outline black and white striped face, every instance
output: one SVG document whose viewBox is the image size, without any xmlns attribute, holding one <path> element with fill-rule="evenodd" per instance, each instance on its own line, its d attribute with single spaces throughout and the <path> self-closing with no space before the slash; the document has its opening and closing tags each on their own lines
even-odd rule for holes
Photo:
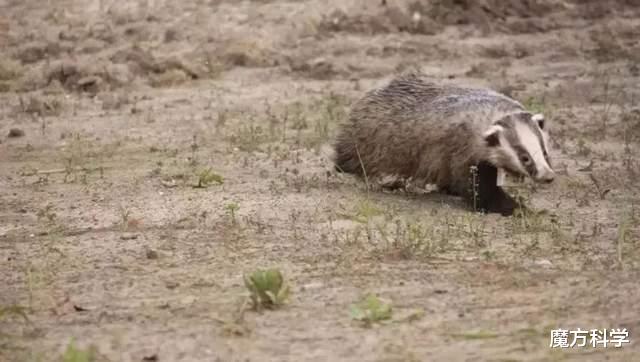
<svg viewBox="0 0 640 362">
<path fill-rule="evenodd" d="M 548 140 L 548 135 L 545 129 L 545 120 L 543 115 L 539 114 L 533 115 L 527 112 L 523 112 L 506 116 L 494 123 L 483 135 L 489 149 L 489 160 L 497 167 L 516 175 L 527 176 L 538 182 L 550 183 L 554 180 L 555 174 L 551 167 L 547 146 Z"/>
</svg>

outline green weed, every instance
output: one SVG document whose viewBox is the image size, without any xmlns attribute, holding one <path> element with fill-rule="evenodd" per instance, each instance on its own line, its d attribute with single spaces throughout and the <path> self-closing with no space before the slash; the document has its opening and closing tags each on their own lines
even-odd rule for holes
<svg viewBox="0 0 640 362">
<path fill-rule="evenodd" d="M 210 168 L 208 168 L 201 171 L 197 173 L 198 180 L 196 188 L 205 188 L 214 183 L 220 185 L 224 183 L 223 177 L 215 172 Z"/>
<path fill-rule="evenodd" d="M 525 108 L 531 112 L 532 113 L 540 113 L 544 114 L 546 106 L 545 105 L 544 99 L 537 99 L 534 97 L 529 97 L 524 103 Z"/>
<path fill-rule="evenodd" d="M 236 202 L 231 202 L 226 205 L 225 206 L 224 208 L 226 212 L 229 216 L 231 220 L 233 225 L 237 225 L 237 218 L 236 214 L 240 207 L 239 206 Z"/>
<path fill-rule="evenodd" d="M 351 306 L 350 311 L 351 318 L 362 323 L 367 326 L 371 325 L 373 323 L 391 319 L 392 315 L 392 308 L 391 304 L 383 300 L 372 294 L 368 294 L 359 302 Z"/>
<path fill-rule="evenodd" d="M 25 322 L 29 322 L 28 313 L 29 309 L 18 305 L 14 305 L 4 306 L 0 306 L 0 320 L 13 316 L 17 316 L 22 318 Z"/>
<path fill-rule="evenodd" d="M 71 340 L 61 358 L 61 362 L 92 362 L 96 360 L 96 352 L 94 347 L 91 347 L 85 350 L 76 348 L 73 340 Z"/>
<path fill-rule="evenodd" d="M 267 270 L 257 270 L 250 274 L 244 276 L 244 283 L 250 293 L 250 298 L 254 309 L 259 310 L 264 308 L 269 309 L 274 309 L 283 305 L 290 294 L 290 290 L 289 286 L 285 284 L 282 273 L 277 269 L 269 269 Z"/>
</svg>

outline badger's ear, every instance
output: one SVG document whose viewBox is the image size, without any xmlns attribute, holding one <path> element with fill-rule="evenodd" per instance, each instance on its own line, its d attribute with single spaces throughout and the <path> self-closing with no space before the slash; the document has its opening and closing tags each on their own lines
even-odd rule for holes
<svg viewBox="0 0 640 362">
<path fill-rule="evenodd" d="M 540 129 L 544 130 L 545 128 L 545 118 L 543 114 L 539 113 L 532 115 L 532 121 L 536 122 Z"/>
<path fill-rule="evenodd" d="M 500 135 L 504 130 L 502 126 L 498 125 L 492 125 L 483 135 L 483 137 L 485 141 L 489 147 L 495 147 L 499 145 L 500 143 Z"/>
</svg>

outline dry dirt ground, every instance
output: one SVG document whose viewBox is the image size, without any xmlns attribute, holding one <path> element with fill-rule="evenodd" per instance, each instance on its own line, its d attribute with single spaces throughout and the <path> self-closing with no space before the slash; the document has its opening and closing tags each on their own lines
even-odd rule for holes
<svg viewBox="0 0 640 362">
<path fill-rule="evenodd" d="M 99 361 L 542 361 L 586 360 L 637 361 L 640 351 L 640 183 L 640 35 L 640 4 L 636 1 L 385 1 L 234 1 L 214 0 L 156 1 L 0 0 L 0 361 L 80 361 L 87 350 Z M 350 103 L 395 73 L 413 67 L 420 67 L 437 81 L 493 87 L 546 114 L 553 141 L 552 155 L 559 177 L 553 185 L 538 187 L 525 183 L 513 187 L 537 212 L 514 218 L 469 213 L 459 199 L 419 191 L 387 193 L 332 170 L 330 143 L 338 122 L 344 119 Z M 257 313 L 242 306 L 247 294 L 242 274 L 267 266 L 281 269 L 292 291 L 286 306 Z M 631 342 L 620 348 L 549 349 L 551 328 L 577 329 L 627 328 Z M 365 327 L 351 318 L 350 307 L 369 292 L 392 303 L 393 319 Z M 79 354 L 64 353 L 72 342 Z"/>
</svg>

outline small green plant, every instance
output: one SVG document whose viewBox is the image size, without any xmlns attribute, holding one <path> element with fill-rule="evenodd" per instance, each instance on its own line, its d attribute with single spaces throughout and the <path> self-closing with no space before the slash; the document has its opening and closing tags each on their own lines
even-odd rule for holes
<svg viewBox="0 0 640 362">
<path fill-rule="evenodd" d="M 244 283 L 250 293 L 250 297 L 254 310 L 259 310 L 264 308 L 269 309 L 274 309 L 279 307 L 284 304 L 290 293 L 290 288 L 285 283 L 282 273 L 277 269 L 269 269 L 267 270 L 257 270 L 250 274 L 244 276 Z"/>
<path fill-rule="evenodd" d="M 189 162 L 189 166 L 194 167 L 198 165 L 198 163 L 197 152 L 200 147 L 198 143 L 197 135 L 193 135 L 192 142 L 190 146 L 191 152 L 191 156 L 188 158 Z"/>
<path fill-rule="evenodd" d="M 206 168 L 208 169 L 203 170 L 197 174 L 198 178 L 198 182 L 195 188 L 205 188 L 212 184 L 212 183 L 216 183 L 220 185 L 224 183 L 223 177 L 215 172 L 210 168 Z"/>
<path fill-rule="evenodd" d="M 356 214 L 352 217 L 353 221 L 365 224 L 375 217 L 383 214 L 383 212 L 380 208 L 376 206 L 374 202 L 367 198 L 360 201 L 355 207 L 354 214 Z"/>
<path fill-rule="evenodd" d="M 392 315 L 392 307 L 390 303 L 386 302 L 372 294 L 368 294 L 363 300 L 351 306 L 350 312 L 352 319 L 363 323 L 368 326 L 375 322 L 377 322 L 391 319 Z"/>
<path fill-rule="evenodd" d="M 520 206 L 514 213 L 515 217 L 510 220 L 513 234 L 536 234 L 542 232 L 547 232 L 552 231 L 553 227 L 552 217 L 547 210 L 537 210 L 531 207 L 526 207 Z"/>
<path fill-rule="evenodd" d="M 237 221 L 236 214 L 239 209 L 239 205 L 235 202 L 231 202 L 224 206 L 225 210 L 231 219 L 232 223 L 232 224 L 236 225 Z"/>
<path fill-rule="evenodd" d="M 4 306 L 0 306 L 0 320 L 2 320 L 6 317 L 13 316 L 18 316 L 22 318 L 25 322 L 29 322 L 29 319 L 27 314 L 28 310 L 28 308 L 17 305 L 13 304 L 15 305 Z"/>
<path fill-rule="evenodd" d="M 0 81 L 6 81 L 13 80 L 21 76 L 23 71 L 21 66 L 19 62 L 10 59 L 6 59 L 2 58 L 4 59 L 0 59 Z"/>
<path fill-rule="evenodd" d="M 120 218 L 120 224 L 121 228 L 123 231 L 128 229 L 130 222 L 131 210 L 125 206 L 121 205 L 118 209 Z"/>
<path fill-rule="evenodd" d="M 529 110 L 530 112 L 535 113 L 544 113 L 545 111 L 545 106 L 544 99 L 539 100 L 534 97 L 529 97 L 525 102 L 525 108 Z"/>
<path fill-rule="evenodd" d="M 254 125 L 254 118 L 252 115 L 248 122 L 242 124 L 239 129 L 237 129 L 235 133 L 229 137 L 229 141 L 241 151 L 250 153 L 261 150 L 261 145 L 267 141 L 267 135 L 262 127 Z"/>
<path fill-rule="evenodd" d="M 352 210 L 344 210 L 344 212 L 338 212 L 337 215 L 346 219 L 348 219 L 361 224 L 367 224 L 375 218 L 379 216 L 384 215 L 384 211 L 379 207 L 368 197 L 355 201 L 355 204 L 350 209 Z"/>
<path fill-rule="evenodd" d="M 228 337 L 237 336 L 245 336 L 251 333 L 251 329 L 248 327 L 244 318 L 249 303 L 249 299 L 243 298 L 241 302 L 238 305 L 237 309 L 233 312 L 229 318 L 213 318 L 222 325 L 222 331 L 223 335 Z"/>
<path fill-rule="evenodd" d="M 57 216 L 57 215 L 54 210 L 52 204 L 47 204 L 44 208 L 37 211 L 36 215 L 39 220 L 46 220 L 49 224 L 53 224 Z"/>
<path fill-rule="evenodd" d="M 488 261 L 494 260 L 496 256 L 496 252 L 492 250 L 483 250 L 480 254 L 483 260 Z"/>
<path fill-rule="evenodd" d="M 79 178 L 78 171 L 82 169 L 87 163 L 87 144 L 81 137 L 79 134 L 73 134 L 67 148 L 64 153 L 63 160 L 65 172 L 64 182 L 76 182 Z"/>
<path fill-rule="evenodd" d="M 73 340 L 71 340 L 68 345 L 64 353 L 61 358 L 62 362 L 90 362 L 95 361 L 95 348 L 91 347 L 85 350 L 79 349 L 76 348 Z"/>
<path fill-rule="evenodd" d="M 469 237 L 475 247 L 483 247 L 487 246 L 485 238 L 489 233 L 486 232 L 486 218 L 482 217 L 482 215 L 472 214 L 467 214 L 463 217 L 464 227 L 463 232 Z"/>
<path fill-rule="evenodd" d="M 591 149 L 583 138 L 579 138 L 577 142 L 577 154 L 580 156 L 586 157 L 590 155 L 592 151 Z"/>
<path fill-rule="evenodd" d="M 418 257 L 430 257 L 435 250 L 435 246 L 431 241 L 434 237 L 434 229 L 429 225 L 424 225 L 416 221 L 409 221 L 395 220 L 395 232 L 393 236 L 394 239 L 390 244 L 387 238 L 388 248 L 387 253 L 406 260 Z"/>
</svg>

